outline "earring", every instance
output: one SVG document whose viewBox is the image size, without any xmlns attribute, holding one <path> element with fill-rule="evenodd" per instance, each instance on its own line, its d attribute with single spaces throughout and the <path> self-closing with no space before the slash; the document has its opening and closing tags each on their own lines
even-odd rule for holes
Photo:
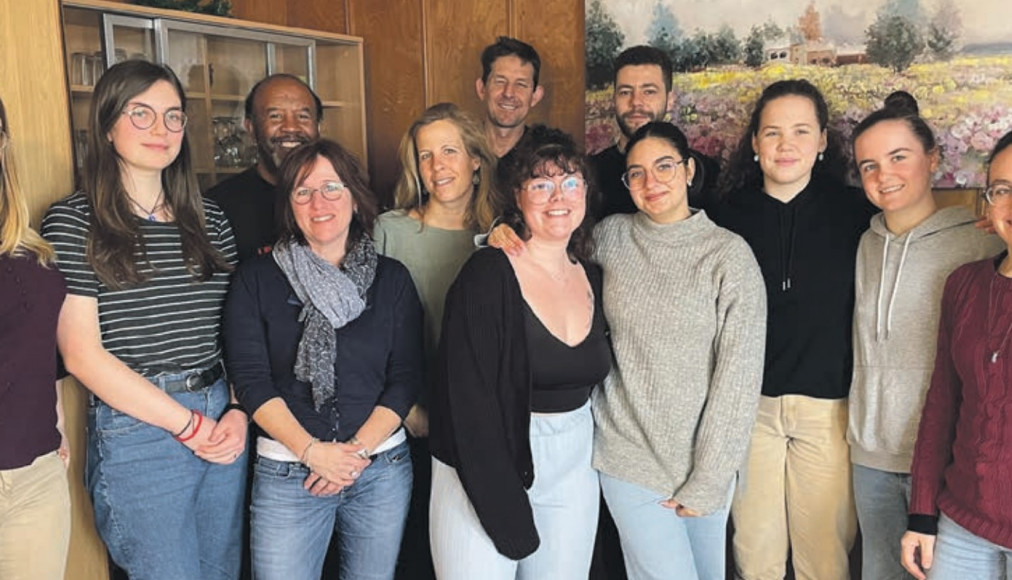
<svg viewBox="0 0 1012 580">
<path fill-rule="evenodd" d="M 476 170 L 473 174 L 472 181 L 473 185 L 478 186 L 480 183 L 480 178 L 479 174 Z"/>
<path fill-rule="evenodd" d="M 758 154 L 755 154 L 753 157 L 753 161 L 756 162 L 760 161 L 759 160 L 759 158 Z"/>
<path fill-rule="evenodd" d="M 691 181 L 693 180 L 688 180 L 687 183 L 687 187 L 692 187 L 693 182 Z"/>
<path fill-rule="evenodd" d="M 818 160 L 821 161 L 825 160 L 824 159 L 824 154 L 823 152 L 819 152 L 818 156 Z"/>
</svg>

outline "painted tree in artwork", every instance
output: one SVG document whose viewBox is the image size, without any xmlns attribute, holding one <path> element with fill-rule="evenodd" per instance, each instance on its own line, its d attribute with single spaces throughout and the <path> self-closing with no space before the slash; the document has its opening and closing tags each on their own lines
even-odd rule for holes
<svg viewBox="0 0 1012 580">
<path fill-rule="evenodd" d="M 888 0 L 878 12 L 876 19 L 866 31 L 866 53 L 869 61 L 892 69 L 897 72 L 905 70 L 925 49 L 925 42 L 918 23 L 920 7 L 918 0 Z"/>
<path fill-rule="evenodd" d="M 651 21 L 647 31 L 648 44 L 666 53 L 672 59 L 673 63 L 679 63 L 680 39 L 682 33 L 675 16 L 670 7 L 661 0 L 657 0 L 653 8 Z"/>
<path fill-rule="evenodd" d="M 928 25 L 926 45 L 935 61 L 946 61 L 950 59 L 958 47 L 957 44 L 962 33 L 962 22 L 959 10 L 952 0 L 939 0 L 934 13 Z"/>
<path fill-rule="evenodd" d="M 604 8 L 601 4 L 601 0 L 593 0 L 586 16 L 585 27 L 585 65 L 588 85 L 592 87 L 602 87 L 612 80 L 612 62 L 618 54 L 625 40 L 623 35 L 614 19 Z"/>
<path fill-rule="evenodd" d="M 814 1 L 810 2 L 805 11 L 799 19 L 798 24 L 799 29 L 804 40 L 808 42 L 817 42 L 821 40 L 823 35 L 822 32 L 821 19 L 819 14 L 815 7 Z"/>
</svg>

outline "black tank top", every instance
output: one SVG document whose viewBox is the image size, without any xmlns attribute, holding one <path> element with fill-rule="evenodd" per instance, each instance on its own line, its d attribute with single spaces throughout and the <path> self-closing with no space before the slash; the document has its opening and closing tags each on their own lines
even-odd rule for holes
<svg viewBox="0 0 1012 580">
<path fill-rule="evenodd" d="M 600 302 L 596 301 L 591 330 L 583 341 L 572 347 L 557 338 L 547 329 L 525 300 L 524 310 L 528 356 L 532 378 L 531 411 L 543 413 L 559 413 L 578 409 L 588 401 L 592 388 L 605 379 L 611 367 L 611 350 L 606 334 L 606 325 Z"/>
</svg>

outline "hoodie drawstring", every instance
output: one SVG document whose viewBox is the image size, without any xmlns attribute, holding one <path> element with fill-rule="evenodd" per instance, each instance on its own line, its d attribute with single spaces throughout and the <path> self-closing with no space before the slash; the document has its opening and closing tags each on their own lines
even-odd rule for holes
<svg viewBox="0 0 1012 580">
<path fill-rule="evenodd" d="M 783 239 L 784 223 L 784 213 L 786 208 L 781 207 L 777 213 L 778 219 L 778 256 L 781 275 L 781 291 L 786 292 L 790 291 L 792 287 L 792 282 L 791 275 L 793 264 L 794 247 L 796 242 L 797 220 L 797 205 L 791 205 L 789 209 L 790 215 L 787 240 Z"/>
<path fill-rule="evenodd" d="M 912 232 L 908 232 L 903 247 L 886 313 L 885 328 L 885 333 L 882 337 L 881 327 L 882 311 L 882 303 L 887 267 L 888 248 L 890 241 L 890 236 L 886 234 L 883 247 L 881 273 L 876 312 L 876 342 L 887 340 L 891 331 L 891 323 L 893 311 L 902 273 L 912 236 Z"/>
</svg>

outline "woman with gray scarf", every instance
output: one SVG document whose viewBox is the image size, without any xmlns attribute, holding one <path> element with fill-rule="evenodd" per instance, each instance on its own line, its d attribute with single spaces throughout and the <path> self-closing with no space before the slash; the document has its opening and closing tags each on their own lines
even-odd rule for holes
<svg viewBox="0 0 1012 580">
<path fill-rule="evenodd" d="M 393 578 L 412 485 L 410 458 L 401 423 L 415 399 L 423 378 L 422 310 L 408 271 L 397 261 L 377 255 L 371 239 L 376 207 L 357 160 L 337 143 L 323 139 L 294 149 L 280 169 L 278 208 L 280 238 L 271 254 L 245 261 L 234 276 L 225 309 L 224 332 L 227 367 L 238 397 L 255 421 L 258 433 L 251 511 L 251 550 L 255 578 L 291 580 L 319 578 L 332 533 L 339 536 L 341 578 Z"/>
</svg>

